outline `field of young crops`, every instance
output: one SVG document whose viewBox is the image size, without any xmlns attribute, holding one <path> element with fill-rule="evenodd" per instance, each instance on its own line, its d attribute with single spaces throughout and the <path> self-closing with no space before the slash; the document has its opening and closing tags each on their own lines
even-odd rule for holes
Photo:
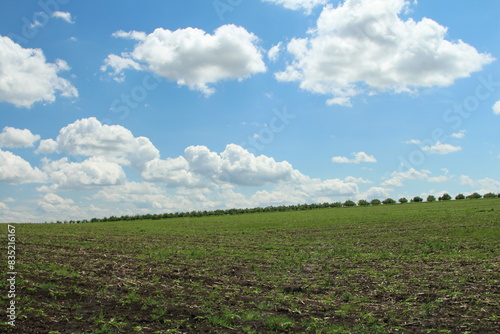
<svg viewBox="0 0 500 334">
<path fill-rule="evenodd" d="M 159 220 L 74 224 L 15 224 L 16 265 L 15 298 L 10 300 L 5 292 L 2 296 L 4 313 L 0 328 L 3 333 L 313 333 L 490 333 L 500 332 L 500 198 L 360 207 Z M 8 324 L 7 304 L 15 299 L 15 328 Z M 7 225 L 2 225 L 1 235 L 7 249 Z M 7 293 L 9 284 L 4 278 L 2 288 Z"/>
</svg>

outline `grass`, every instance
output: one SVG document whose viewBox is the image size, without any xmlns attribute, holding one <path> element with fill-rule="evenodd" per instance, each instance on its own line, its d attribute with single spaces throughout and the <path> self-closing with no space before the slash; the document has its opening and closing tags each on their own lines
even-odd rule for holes
<svg viewBox="0 0 500 334">
<path fill-rule="evenodd" d="M 500 199 L 471 200 L 282 212 L 160 220 L 79 224 L 16 224 L 18 281 L 16 302 L 19 306 L 15 331 L 5 323 L 0 324 L 0 332 L 11 333 L 198 333 L 371 333 L 421 332 L 438 333 L 498 332 L 500 328 L 499 281 Z"/>
</svg>

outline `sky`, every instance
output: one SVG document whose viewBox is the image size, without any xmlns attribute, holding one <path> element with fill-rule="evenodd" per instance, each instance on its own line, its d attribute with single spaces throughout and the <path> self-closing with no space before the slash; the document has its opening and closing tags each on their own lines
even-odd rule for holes
<svg viewBox="0 0 500 334">
<path fill-rule="evenodd" d="M 387 0 L 169 0 L 87 0 L 7 0 L 0 2 L 0 222 L 38 222 L 155 213 L 378 199 L 465 193 L 500 193 L 500 15 L 500 3 L 496 0 L 473 1 Z"/>
</svg>

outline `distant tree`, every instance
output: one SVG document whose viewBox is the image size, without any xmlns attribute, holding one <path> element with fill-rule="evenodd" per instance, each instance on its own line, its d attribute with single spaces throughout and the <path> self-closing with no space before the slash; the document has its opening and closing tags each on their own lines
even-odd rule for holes
<svg viewBox="0 0 500 334">
<path fill-rule="evenodd" d="M 363 199 L 358 201 L 358 206 L 369 206 L 370 204 L 369 202 Z"/>
<path fill-rule="evenodd" d="M 461 200 L 465 199 L 465 196 L 462 194 L 458 194 L 455 198 L 455 200 Z"/>
<path fill-rule="evenodd" d="M 408 203 L 408 200 L 404 197 L 402 198 L 401 199 L 400 197 L 399 202 L 402 204 Z"/>
<path fill-rule="evenodd" d="M 474 192 L 474 193 L 467 196 L 466 198 L 469 199 L 481 199 L 482 197 L 481 195 L 476 192 Z"/>
<path fill-rule="evenodd" d="M 436 200 L 435 196 L 431 195 L 430 194 L 427 198 L 427 202 L 432 202 L 436 201 Z"/>
<path fill-rule="evenodd" d="M 382 202 L 384 205 L 396 204 L 396 201 L 395 200 L 391 198 L 388 198 L 386 199 Z"/>
<path fill-rule="evenodd" d="M 447 193 L 443 194 L 440 198 L 439 196 L 439 201 L 443 201 L 450 200 L 453 198 Z"/>
<path fill-rule="evenodd" d="M 423 202 L 423 199 L 421 197 L 417 196 L 415 197 L 414 197 L 412 201 L 417 203 L 422 202 Z"/>
<path fill-rule="evenodd" d="M 375 205 L 374 206 L 382 204 L 380 203 L 382 202 L 378 199 L 374 199 L 370 201 L 371 205 Z"/>
<path fill-rule="evenodd" d="M 343 206 L 341 202 L 335 202 L 331 204 L 331 208 L 332 207 L 336 208 L 341 207 Z"/>
<path fill-rule="evenodd" d="M 500 198 L 500 192 L 498 195 L 498 198 Z"/>
<path fill-rule="evenodd" d="M 494 194 L 490 192 L 490 193 L 485 194 L 484 193 L 483 198 L 487 199 L 485 198 L 497 198 L 497 195 Z"/>
<path fill-rule="evenodd" d="M 356 206 L 356 203 L 351 200 L 347 200 L 343 205 L 346 207 L 349 207 Z"/>
</svg>

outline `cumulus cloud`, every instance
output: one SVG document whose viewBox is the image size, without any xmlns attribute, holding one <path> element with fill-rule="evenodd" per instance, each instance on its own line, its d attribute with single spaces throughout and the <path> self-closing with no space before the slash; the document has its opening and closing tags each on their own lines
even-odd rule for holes
<svg viewBox="0 0 500 334">
<path fill-rule="evenodd" d="M 266 72 L 266 67 L 262 59 L 261 49 L 256 45 L 258 38 L 241 27 L 233 25 L 222 25 L 211 35 L 200 29 L 194 28 L 179 29 L 174 31 L 158 28 L 152 33 L 148 35 L 137 31 L 127 32 L 120 31 L 112 34 L 116 37 L 134 39 L 139 41 L 132 52 L 124 53 L 120 56 L 109 55 L 102 70 L 106 71 L 109 67 L 117 75 L 126 68 L 138 69 L 143 65 L 156 74 L 173 81 L 182 86 L 187 86 L 191 89 L 200 91 L 208 96 L 216 91 L 211 85 L 223 80 L 243 80 L 257 73 Z"/>
<path fill-rule="evenodd" d="M 383 199 L 390 197 L 390 194 L 391 190 L 387 188 L 381 187 L 371 187 L 371 188 L 364 192 L 363 192 L 356 196 L 357 200 L 363 199 L 367 200 L 378 199 L 382 200 Z"/>
<path fill-rule="evenodd" d="M 44 139 L 46 140 L 41 140 L 39 146 L 35 151 L 35 153 L 42 154 L 46 154 L 55 153 L 57 150 L 58 145 L 56 141 L 52 139 Z"/>
<path fill-rule="evenodd" d="M 30 130 L 26 129 L 20 130 L 22 129 L 18 129 L 11 127 L 4 127 L 2 132 L 0 134 L 0 147 L 10 148 L 33 147 L 35 142 L 37 142 L 41 136 L 32 134 Z"/>
<path fill-rule="evenodd" d="M 276 162 L 273 158 L 262 155 L 256 156 L 240 146 L 232 144 L 226 146 L 225 151 L 220 154 L 222 160 L 221 167 L 221 173 L 219 178 L 223 180 L 227 177 L 233 183 L 244 185 L 263 185 L 269 183 L 275 183 L 288 180 L 294 176 L 294 170 L 291 164 L 286 161 Z"/>
<path fill-rule="evenodd" d="M 462 148 L 458 146 L 454 146 L 450 144 L 445 144 L 438 141 L 433 145 L 427 145 L 423 147 L 422 146 L 422 150 L 427 151 L 434 154 L 438 154 L 442 155 L 460 151 Z"/>
<path fill-rule="evenodd" d="M 40 213 L 36 218 L 39 220 L 43 220 L 76 219 L 81 219 L 89 216 L 89 211 L 83 209 L 76 205 L 72 199 L 63 198 L 53 193 L 46 193 L 42 198 L 37 201 L 37 208 Z"/>
<path fill-rule="evenodd" d="M 9 209 L 8 205 L 4 204 L 6 203 L 0 202 L 0 212 L 5 212 L 9 210 Z"/>
<path fill-rule="evenodd" d="M 161 187 L 152 183 L 130 182 L 110 188 L 106 188 L 101 190 L 92 196 L 92 200 L 97 200 L 102 203 L 113 203 L 116 212 L 125 212 L 125 214 L 137 214 L 141 212 L 146 213 L 176 211 L 184 211 L 193 210 L 194 205 L 187 196 L 171 196 Z"/>
<path fill-rule="evenodd" d="M 119 213 L 124 214 L 151 213 L 178 212 L 197 210 L 210 210 L 221 208 L 249 207 L 253 206 L 251 201 L 244 195 L 235 191 L 229 187 L 213 188 L 180 188 L 173 192 L 167 188 L 147 182 L 127 182 L 127 183 L 113 187 L 109 189 L 103 189 L 91 197 L 93 200 L 97 200 L 101 203 L 112 203 L 115 209 L 113 214 Z"/>
<path fill-rule="evenodd" d="M 476 180 L 473 179 L 469 176 L 465 175 L 461 175 L 460 178 L 461 184 L 477 188 L 472 192 L 477 192 L 483 194 L 491 192 L 496 193 L 500 193 L 500 181 L 495 179 L 487 178 Z"/>
<path fill-rule="evenodd" d="M 69 70 L 67 63 L 62 60 L 57 60 L 55 64 L 51 63 L 47 63 L 42 50 L 25 48 L 14 42 L 9 38 L 4 36 L 0 36 L 0 74 L 0 101 L 11 103 L 18 107 L 23 107 L 30 108 L 35 102 L 46 102 L 50 103 L 55 101 L 57 92 L 66 97 L 78 97 L 77 89 L 67 80 L 58 76 L 58 73 L 65 70 Z"/>
<path fill-rule="evenodd" d="M 493 106 L 492 108 L 494 112 L 495 115 L 500 115 L 500 101 L 497 101 Z"/>
<path fill-rule="evenodd" d="M 417 179 L 424 180 L 428 179 L 431 172 L 427 170 L 423 170 L 419 171 L 413 168 L 412 168 L 405 172 L 396 171 L 392 173 L 391 178 L 381 183 L 382 186 L 387 187 L 385 186 L 392 187 L 403 187 L 403 180 L 412 180 Z"/>
<path fill-rule="evenodd" d="M 156 159 L 147 162 L 144 170 L 142 173 L 142 177 L 145 181 L 152 182 L 160 182 L 165 184 L 170 187 L 192 187 L 203 186 L 203 184 L 198 176 L 191 171 L 190 172 L 189 164 L 184 157 L 179 157 L 177 158 L 167 158 L 166 160 Z"/>
<path fill-rule="evenodd" d="M 129 39 L 141 41 L 145 40 L 147 36 L 145 32 L 135 31 L 126 32 L 122 30 L 119 30 L 112 34 L 113 37 Z"/>
<path fill-rule="evenodd" d="M 402 187 L 404 181 L 409 180 L 424 180 L 428 182 L 439 183 L 445 182 L 449 180 L 450 176 L 445 175 L 435 176 L 430 176 L 432 173 L 428 170 L 417 170 L 412 168 L 407 171 L 403 172 L 396 171 L 391 174 L 392 178 L 388 179 L 380 184 L 384 187 Z"/>
<path fill-rule="evenodd" d="M 68 23 L 73 24 L 75 23 L 72 17 L 71 13 L 68 12 L 56 11 L 52 14 L 52 17 L 61 19 L 67 22 Z"/>
<path fill-rule="evenodd" d="M 364 179 L 360 177 L 356 178 L 356 177 L 349 176 L 344 179 L 345 182 L 354 183 L 369 184 L 373 183 L 372 181 Z"/>
<path fill-rule="evenodd" d="M 460 181 L 462 185 L 466 185 L 473 186 L 475 182 L 473 179 L 468 176 L 464 175 L 461 175 L 460 177 Z"/>
<path fill-rule="evenodd" d="M 111 54 L 104 60 L 104 64 L 105 65 L 101 66 L 101 71 L 105 72 L 109 68 L 113 71 L 109 74 L 112 75 L 117 82 L 123 82 L 125 78 L 123 71 L 127 69 L 141 70 L 142 68 L 140 64 L 129 58 L 122 57 L 112 54 Z"/>
<path fill-rule="evenodd" d="M 352 182 L 346 182 L 339 179 L 331 179 L 323 180 L 315 178 L 311 178 L 303 174 L 300 179 L 295 181 L 294 187 L 301 190 L 308 195 L 308 201 L 315 202 L 323 202 L 333 197 L 344 196 L 353 196 L 359 192 L 357 184 Z"/>
<path fill-rule="evenodd" d="M 297 173 L 287 161 L 277 162 L 272 158 L 262 155 L 256 156 L 239 145 L 229 144 L 222 153 L 213 152 L 204 146 L 191 146 L 185 149 L 184 156 L 173 159 L 161 160 L 156 159 L 147 163 L 141 177 L 148 181 L 160 181 L 173 185 L 190 187 L 202 185 L 201 179 L 218 184 L 223 183 L 247 186 L 258 186 L 290 180 Z"/>
<path fill-rule="evenodd" d="M 57 195 L 52 193 L 47 193 L 49 194 L 44 195 L 42 199 L 38 201 L 38 206 L 43 212 L 50 213 L 58 212 L 62 210 L 66 210 L 70 208 L 74 201 L 70 199 L 65 199 Z"/>
<path fill-rule="evenodd" d="M 327 0 L 263 0 L 261 1 L 267 2 L 276 3 L 275 4 L 284 6 L 285 8 L 293 10 L 304 10 L 305 14 L 309 14 L 311 13 L 313 8 L 317 6 L 323 5 L 327 3 Z"/>
<path fill-rule="evenodd" d="M 279 54 L 281 51 L 282 46 L 282 42 L 280 42 L 276 45 L 275 45 L 269 49 L 267 55 L 270 60 L 274 62 L 275 61 L 279 58 Z"/>
<path fill-rule="evenodd" d="M 120 165 L 116 163 L 108 161 L 102 157 L 92 157 L 80 163 L 68 162 L 67 157 L 56 161 L 51 161 L 47 159 L 43 159 L 43 169 L 53 184 L 49 189 L 79 189 L 85 187 L 123 184 L 126 180 L 126 176 Z"/>
<path fill-rule="evenodd" d="M 445 175 L 440 175 L 442 176 L 430 177 L 427 180 L 430 182 L 438 183 L 442 183 L 447 181 L 451 178 Z"/>
<path fill-rule="evenodd" d="M 338 156 L 332 158 L 333 163 L 352 163 L 356 164 L 363 163 L 376 163 L 377 161 L 375 157 L 369 155 L 364 152 L 355 152 L 351 154 L 355 158 L 351 159 L 350 159 L 346 157 Z"/>
<path fill-rule="evenodd" d="M 460 40 L 452 42 L 445 39 L 447 28 L 428 18 L 424 18 L 418 22 L 411 19 L 405 21 L 398 16 L 410 5 L 408 0 L 347 0 L 338 6 L 326 5 L 318 19 L 316 28 L 310 31 L 310 38 L 294 38 L 286 48 L 295 60 L 283 71 L 275 74 L 278 81 L 298 81 L 303 90 L 333 96 L 327 103 L 347 106 L 351 104 L 350 98 L 365 92 L 412 92 L 421 87 L 446 86 L 453 84 L 455 80 L 469 76 L 494 60 L 492 56 L 480 53 L 473 47 Z"/>
<path fill-rule="evenodd" d="M 159 152 L 147 137 L 135 137 L 130 130 L 118 125 L 102 125 L 96 118 L 92 117 L 91 118 L 81 119 L 61 129 L 59 134 L 55 141 L 56 145 L 51 141 L 42 141 L 38 151 L 40 153 L 51 153 L 55 150 L 62 153 L 85 156 L 105 157 L 107 161 L 113 161 L 125 165 L 129 165 L 138 170 L 142 170 L 148 161 L 159 158 Z"/>
<path fill-rule="evenodd" d="M 451 136 L 454 138 L 460 139 L 465 137 L 465 135 L 467 131 L 464 129 L 456 133 L 453 133 Z"/>
<path fill-rule="evenodd" d="M 185 149 L 184 156 L 162 160 L 153 160 L 149 162 L 142 174 L 143 179 L 150 182 L 161 182 L 176 188 L 177 195 L 183 195 L 193 205 L 195 204 L 205 208 L 226 207 L 248 207 L 311 202 L 324 202 L 340 196 L 355 196 L 359 191 L 357 183 L 366 183 L 371 182 L 361 178 L 333 179 L 322 180 L 310 177 L 293 168 L 291 164 L 285 161 L 278 162 L 274 159 L 263 155 L 257 156 L 249 152 L 242 147 L 234 144 L 228 144 L 223 152 L 214 152 L 204 146 L 191 146 Z M 235 191 L 233 187 L 244 186 L 266 186 L 272 187 L 272 189 L 258 191 L 248 197 Z M 210 192 L 205 191 L 210 188 Z"/>
<path fill-rule="evenodd" d="M 29 162 L 11 152 L 0 150 L 0 183 L 14 184 L 35 183 L 42 183 L 46 181 L 46 175 L 40 170 L 31 166 Z"/>
<path fill-rule="evenodd" d="M 348 182 L 338 179 L 331 179 L 323 180 L 316 178 L 312 178 L 297 172 L 292 181 L 277 185 L 274 190 L 262 190 L 258 191 L 248 198 L 247 206 L 252 206 L 285 205 L 303 203 L 315 203 L 330 202 L 337 198 L 354 197 L 359 193 L 359 189 L 356 183 Z"/>
</svg>

